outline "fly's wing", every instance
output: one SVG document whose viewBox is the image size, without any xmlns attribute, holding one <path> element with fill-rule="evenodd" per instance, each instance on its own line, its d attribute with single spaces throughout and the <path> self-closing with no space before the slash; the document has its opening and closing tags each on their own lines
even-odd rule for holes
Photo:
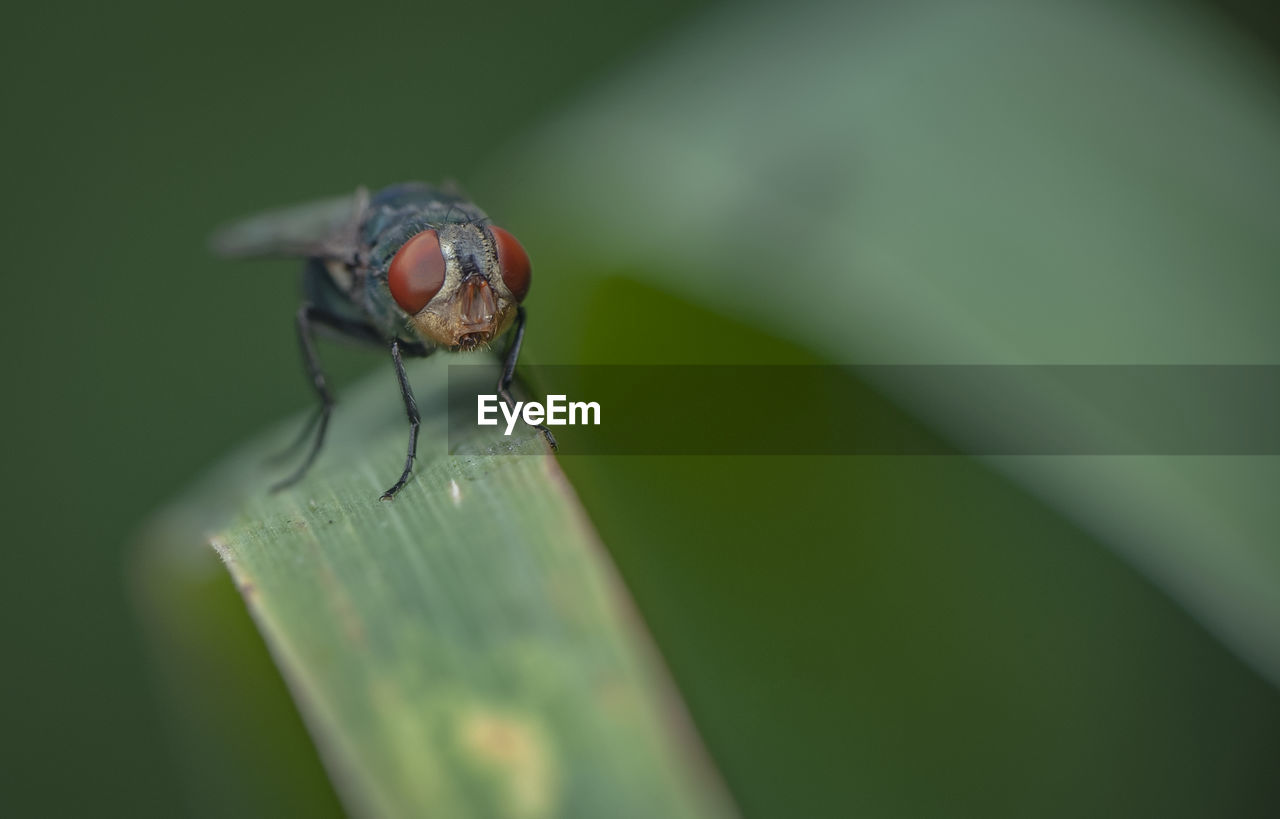
<svg viewBox="0 0 1280 819">
<path fill-rule="evenodd" d="M 220 229 L 210 239 L 210 248 L 219 255 L 234 258 L 277 257 L 302 257 L 352 259 L 357 251 L 359 226 L 368 206 L 369 196 L 367 190 L 360 188 L 352 195 L 323 200 L 258 214 Z"/>
</svg>

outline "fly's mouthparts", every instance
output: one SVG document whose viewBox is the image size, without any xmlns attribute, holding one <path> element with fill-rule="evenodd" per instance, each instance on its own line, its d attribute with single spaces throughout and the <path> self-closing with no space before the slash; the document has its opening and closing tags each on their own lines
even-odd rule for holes
<svg viewBox="0 0 1280 819">
<path fill-rule="evenodd" d="M 487 281 L 482 278 L 471 278 L 463 281 L 459 314 L 462 323 L 469 328 L 488 329 L 497 310 L 496 299 Z"/>
</svg>

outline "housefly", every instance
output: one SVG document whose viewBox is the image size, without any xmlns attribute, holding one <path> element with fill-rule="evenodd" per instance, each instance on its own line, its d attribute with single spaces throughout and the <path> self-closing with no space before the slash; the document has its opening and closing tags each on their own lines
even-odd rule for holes
<svg viewBox="0 0 1280 819">
<path fill-rule="evenodd" d="M 277 490 L 294 484 L 306 474 L 323 445 L 334 402 L 314 347 L 315 329 L 320 328 L 390 351 L 410 427 L 406 460 L 400 478 L 380 497 L 391 500 L 410 478 L 415 458 L 420 416 L 403 364 L 403 357 L 425 357 L 439 350 L 454 352 L 482 349 L 510 331 L 497 393 L 514 410 L 510 389 L 524 334 L 527 314 L 522 304 L 530 287 L 531 265 L 526 251 L 510 233 L 490 223 L 485 213 L 455 189 L 405 182 L 370 194 L 363 188 L 348 196 L 262 214 L 233 225 L 213 236 L 213 250 L 227 257 L 293 257 L 303 259 L 303 300 L 295 317 L 303 360 L 320 405 L 294 446 L 312 441 L 305 459 L 293 473 L 273 487 Z M 553 448 L 556 444 L 548 429 L 538 426 Z"/>
</svg>

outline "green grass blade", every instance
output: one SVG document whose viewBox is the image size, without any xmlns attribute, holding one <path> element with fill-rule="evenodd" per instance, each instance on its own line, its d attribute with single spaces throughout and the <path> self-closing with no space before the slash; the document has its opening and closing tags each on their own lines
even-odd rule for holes
<svg viewBox="0 0 1280 819">
<path fill-rule="evenodd" d="M 414 478 L 392 503 L 377 499 L 399 470 L 408 429 L 389 371 L 346 393 L 332 423 L 332 439 L 311 474 L 293 489 L 274 495 L 264 491 L 273 476 L 261 460 L 297 429 L 285 429 L 238 454 L 179 506 L 175 516 L 197 522 L 219 507 L 233 516 L 210 539 L 229 569 L 286 679 L 348 810 L 367 816 L 664 816 L 725 816 L 733 813 L 621 583 L 558 466 L 536 433 L 468 438 L 445 453 L 445 361 L 431 361 L 409 369 L 424 413 L 420 457 Z"/>
</svg>

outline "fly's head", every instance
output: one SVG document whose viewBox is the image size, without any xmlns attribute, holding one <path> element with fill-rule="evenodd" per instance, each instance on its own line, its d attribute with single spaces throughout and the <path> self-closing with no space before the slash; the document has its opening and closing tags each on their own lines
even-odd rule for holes
<svg viewBox="0 0 1280 819">
<path fill-rule="evenodd" d="M 449 223 L 422 232 L 409 239 L 394 256 L 388 269 L 388 285 L 395 302 L 406 312 L 416 333 L 425 341 L 454 350 L 474 350 L 490 343 L 511 325 L 530 285 L 531 266 L 527 254 L 514 237 L 503 229 L 479 223 Z"/>
</svg>

